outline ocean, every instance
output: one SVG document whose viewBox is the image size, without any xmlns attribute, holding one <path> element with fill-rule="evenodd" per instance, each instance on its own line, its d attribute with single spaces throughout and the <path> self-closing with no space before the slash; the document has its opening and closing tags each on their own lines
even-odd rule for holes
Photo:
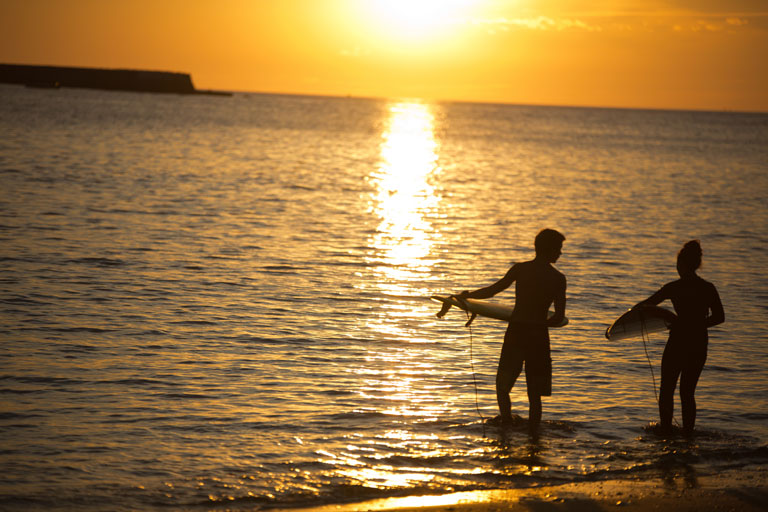
<svg viewBox="0 0 768 512">
<path fill-rule="evenodd" d="M 512 489 L 605 479 L 658 480 L 682 486 L 725 472 L 766 480 L 768 457 L 768 114 L 574 108 L 249 94 L 222 97 L 0 87 L 0 510 L 263 510 L 483 489 Z M 567 327 L 551 330 L 554 372 L 552 396 L 544 398 L 542 435 L 532 438 L 523 424 L 503 429 L 483 422 L 497 413 L 493 382 L 505 324 L 480 317 L 467 329 L 465 315 L 455 309 L 440 321 L 429 296 L 479 288 L 501 278 L 512 263 L 532 258 L 535 233 L 546 227 L 560 230 L 567 237 L 557 268 L 567 276 Z M 697 390 L 697 435 L 691 439 L 657 437 L 647 428 L 658 416 L 655 396 L 665 335 L 609 343 L 603 332 L 618 315 L 676 277 L 675 258 L 684 241 L 700 238 L 705 255 L 700 275 L 718 286 L 727 321 L 710 331 L 709 357 Z M 513 413 L 528 416 L 523 377 L 512 391 Z M 510 289 L 494 299 L 511 305 L 515 295 Z"/>
</svg>

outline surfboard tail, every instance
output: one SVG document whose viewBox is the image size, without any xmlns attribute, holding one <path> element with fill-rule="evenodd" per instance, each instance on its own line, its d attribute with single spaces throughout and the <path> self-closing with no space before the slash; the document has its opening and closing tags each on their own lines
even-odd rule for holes
<svg viewBox="0 0 768 512">
<path fill-rule="evenodd" d="M 457 296 L 441 297 L 443 296 L 431 296 L 430 299 L 443 303 L 440 311 L 435 315 L 439 318 L 443 318 L 452 307 L 455 304 L 463 310 L 472 313 L 465 324 L 465 327 L 469 327 L 478 315 L 478 312 L 472 311 L 466 301 Z"/>
<path fill-rule="evenodd" d="M 614 323 L 606 329 L 605 335 L 608 340 L 615 341 L 631 338 L 640 338 L 650 333 L 668 330 L 676 318 L 675 313 L 657 306 L 646 305 L 633 308 L 627 311 L 614 321 Z"/>
<path fill-rule="evenodd" d="M 439 318 L 443 318 L 451 308 L 453 306 L 448 302 L 443 302 L 440 311 L 435 315 Z M 437 297 L 433 296 L 432 298 L 434 299 Z"/>
</svg>

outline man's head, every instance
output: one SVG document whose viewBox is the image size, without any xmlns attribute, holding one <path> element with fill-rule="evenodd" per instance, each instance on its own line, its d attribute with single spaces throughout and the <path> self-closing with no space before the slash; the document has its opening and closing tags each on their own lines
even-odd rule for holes
<svg viewBox="0 0 768 512">
<path fill-rule="evenodd" d="M 535 249 L 537 258 L 543 258 L 552 263 L 556 262 L 561 253 L 563 241 L 565 240 L 565 236 L 553 229 L 542 229 L 535 238 Z"/>
</svg>

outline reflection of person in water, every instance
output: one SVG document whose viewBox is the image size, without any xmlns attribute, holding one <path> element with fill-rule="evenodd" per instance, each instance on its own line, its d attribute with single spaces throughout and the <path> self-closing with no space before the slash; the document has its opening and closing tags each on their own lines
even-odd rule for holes
<svg viewBox="0 0 768 512">
<path fill-rule="evenodd" d="M 646 304 L 656 305 L 667 299 L 671 300 L 677 316 L 670 329 L 669 338 L 662 357 L 661 385 L 659 398 L 660 428 L 663 433 L 671 429 L 673 414 L 673 402 L 674 392 L 679 378 L 684 433 L 691 434 L 694 428 L 696 416 L 695 389 L 707 357 L 708 335 L 707 328 L 724 322 L 724 310 L 718 293 L 714 285 L 699 277 L 695 272 L 701 264 L 702 252 L 699 241 L 693 240 L 686 243 L 677 255 L 677 270 L 681 279 L 666 284 L 658 291 L 634 307 L 639 307 Z"/>
<path fill-rule="evenodd" d="M 540 423 L 542 411 L 541 396 L 551 396 L 551 363 L 548 327 L 560 325 L 565 316 L 565 305 L 566 277 L 552 266 L 560 257 L 565 236 L 555 230 L 544 229 L 535 238 L 536 257 L 532 260 L 514 264 L 502 279 L 487 287 L 470 292 L 463 292 L 457 297 L 482 299 L 491 297 L 506 289 L 515 281 L 515 304 L 505 336 L 496 377 L 496 390 L 501 422 L 512 421 L 510 392 L 525 365 L 526 382 L 529 401 L 529 428 L 535 433 Z M 555 315 L 548 319 L 548 311 L 554 301 Z"/>
</svg>

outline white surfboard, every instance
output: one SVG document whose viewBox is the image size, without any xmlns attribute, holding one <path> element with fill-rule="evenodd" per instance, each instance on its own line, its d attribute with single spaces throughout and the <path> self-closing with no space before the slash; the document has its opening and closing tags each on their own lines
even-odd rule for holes
<svg viewBox="0 0 768 512">
<path fill-rule="evenodd" d="M 438 296 L 436 295 L 431 297 L 432 300 L 443 303 L 443 307 L 437 316 L 442 318 L 453 305 L 465 311 L 468 311 L 473 314 L 509 322 L 513 309 L 513 307 L 484 300 L 474 299 L 458 299 L 454 296 Z M 558 325 L 549 327 L 562 327 L 568 324 L 568 319 L 566 318 Z M 549 318 L 554 315 L 554 311 L 549 311 Z"/>
<path fill-rule="evenodd" d="M 673 312 L 658 306 L 644 305 L 630 310 L 621 315 L 605 332 L 605 337 L 610 340 L 614 341 L 637 337 L 641 337 L 649 333 L 663 331 L 668 329 L 677 317 Z"/>
</svg>

